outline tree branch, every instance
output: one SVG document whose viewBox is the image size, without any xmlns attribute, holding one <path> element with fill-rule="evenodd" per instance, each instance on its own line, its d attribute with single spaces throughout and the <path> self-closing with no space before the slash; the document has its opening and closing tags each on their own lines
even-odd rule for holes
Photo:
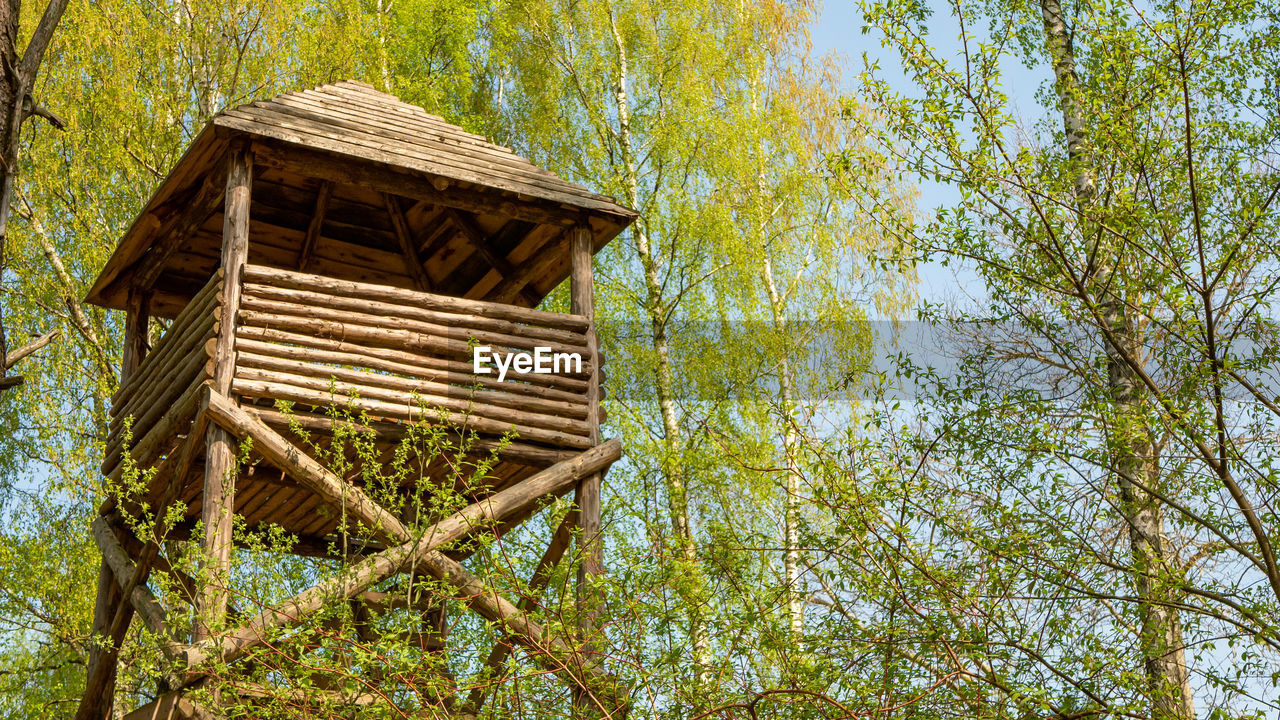
<svg viewBox="0 0 1280 720">
<path fill-rule="evenodd" d="M 4 360 L 4 369 L 7 370 L 13 367 L 16 363 L 40 349 L 59 337 L 61 331 L 55 329 L 42 334 L 36 337 L 30 342 L 16 350 L 7 354 Z"/>
<path fill-rule="evenodd" d="M 56 28 L 70 0 L 50 0 L 38 25 L 33 33 L 20 61 L 18 69 L 24 82 L 29 89 L 33 83 L 37 72 Z"/>
</svg>

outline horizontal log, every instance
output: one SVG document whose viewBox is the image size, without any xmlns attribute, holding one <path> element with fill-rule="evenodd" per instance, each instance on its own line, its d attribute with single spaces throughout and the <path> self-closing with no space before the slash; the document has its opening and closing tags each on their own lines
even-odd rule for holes
<svg viewBox="0 0 1280 720">
<path fill-rule="evenodd" d="M 183 380 L 194 376 L 200 372 L 201 368 L 211 357 L 210 349 L 203 343 L 193 343 L 186 353 L 163 375 L 156 378 L 154 382 L 140 388 L 138 393 L 127 402 L 109 421 L 110 432 L 114 433 L 123 425 L 126 418 L 132 417 L 135 424 L 141 424 L 143 418 L 147 417 L 148 411 L 153 410 L 181 389 Z"/>
<path fill-rule="evenodd" d="M 401 318 L 383 318 L 379 316 L 298 305 L 244 296 L 239 316 L 243 324 L 264 327 L 279 327 L 323 334 L 329 337 L 347 337 L 394 349 L 412 349 L 442 357 L 449 357 L 471 363 L 473 356 L 473 335 L 465 329 L 431 325 Z M 566 376 L 589 377 L 593 361 L 589 347 L 548 346 L 553 353 L 572 353 L 581 358 L 580 368 L 572 372 L 555 373 Z M 487 341 L 474 340 L 476 345 L 492 344 L 492 337 Z M 508 346 L 500 345 L 494 349 L 504 351 Z M 519 349 L 532 350 L 534 346 L 530 345 Z"/>
<path fill-rule="evenodd" d="M 590 321 L 584 316 L 535 310 L 505 304 L 451 297 L 367 283 L 362 283 L 256 265 L 248 265 L 244 270 L 245 282 L 255 282 L 294 289 L 327 292 L 342 296 L 381 301 L 439 311 L 474 315 L 584 333 L 590 326 Z"/>
<path fill-rule="evenodd" d="M 432 322 L 383 311 L 390 304 L 356 300 L 352 303 L 355 307 L 337 308 L 325 303 L 312 304 L 306 301 L 273 299 L 259 293 L 245 293 L 246 308 L 285 314 L 297 314 L 343 322 L 352 322 L 373 327 L 403 330 L 464 343 L 464 354 L 470 355 L 470 342 L 530 351 L 537 347 L 545 347 L 556 353 L 576 353 L 589 360 L 589 349 L 584 335 L 575 336 L 568 342 L 544 340 L 476 328 L 478 316 L 446 315 L 447 322 Z M 316 296 L 334 298 L 320 293 L 311 293 Z M 248 286 L 256 289 L 264 286 Z"/>
<path fill-rule="evenodd" d="M 544 374 L 522 374 L 519 380 L 497 381 L 496 376 L 474 375 L 472 363 L 427 356 L 402 350 L 366 347 L 343 339 L 296 333 L 274 328 L 242 326 L 236 329 L 238 345 L 245 339 L 257 340 L 277 350 L 256 346 L 259 353 L 287 357 L 286 352 L 293 349 L 282 344 L 315 349 L 329 354 L 330 362 L 392 372 L 450 384 L 473 385 L 536 397 L 575 403 L 584 401 L 587 382 L 581 379 Z"/>
<path fill-rule="evenodd" d="M 469 395 L 467 389 L 440 385 L 344 368 L 241 352 L 238 356 L 236 376 L 251 380 L 279 381 L 319 390 L 333 389 L 344 396 L 354 391 L 359 397 L 409 404 L 417 404 L 459 412 L 471 418 L 485 418 L 504 423 L 573 433 L 585 436 L 589 433 L 585 419 L 576 419 L 551 412 L 532 410 L 528 398 L 490 393 Z M 496 397 L 504 406 L 499 406 L 489 402 Z M 585 406 L 576 409 L 585 416 Z"/>
<path fill-rule="evenodd" d="M 163 694 L 155 700 L 135 710 L 124 716 L 123 720 L 218 720 L 221 716 L 214 713 L 186 697 L 180 692 L 169 692 Z"/>
<path fill-rule="evenodd" d="M 438 610 L 438 605 L 433 597 L 423 597 L 413 602 L 406 594 L 374 591 L 364 591 L 355 598 L 367 607 L 370 612 L 377 613 L 384 613 L 391 610 L 404 609 L 412 609 L 424 612 Z"/>
<path fill-rule="evenodd" d="M 187 329 L 186 334 L 181 340 L 162 355 L 147 355 L 134 377 L 141 377 L 140 381 L 114 400 L 110 412 L 111 420 L 117 422 L 130 412 L 136 412 L 140 405 L 159 388 L 173 382 L 174 375 L 192 354 L 201 350 L 206 340 L 217 333 L 218 325 L 216 318 L 217 306 L 211 306 L 205 310 L 210 314 L 200 322 Z"/>
<path fill-rule="evenodd" d="M 572 457 L 578 453 L 572 450 L 554 449 L 512 441 L 504 443 L 486 438 L 471 436 L 464 440 L 456 434 L 451 434 L 451 439 L 459 448 L 464 446 L 468 452 L 488 453 L 496 451 L 499 458 L 534 467 L 545 467 Z M 310 432 L 332 432 L 335 423 L 339 422 L 330 417 L 296 410 L 287 414 L 271 409 L 246 406 L 245 410 L 273 428 L 286 430 L 294 423 Z M 409 434 L 405 424 L 390 422 L 371 422 L 366 425 L 355 423 L 341 422 L 358 430 L 366 430 L 376 433 L 379 438 L 395 442 Z"/>
<path fill-rule="evenodd" d="M 238 438 L 252 438 L 254 450 L 337 508 L 345 507 L 352 515 L 354 520 L 366 526 L 376 533 L 387 532 L 386 528 L 402 528 L 400 521 L 371 499 L 361 490 L 341 479 L 256 418 L 252 417 L 228 398 L 208 388 L 203 395 L 202 406 L 212 420 Z"/>
<path fill-rule="evenodd" d="M 292 708 L 305 707 L 317 704 L 324 705 L 339 705 L 345 708 L 370 706 L 386 700 L 385 695 L 370 693 L 353 693 L 319 689 L 314 687 L 304 688 L 275 688 L 254 684 L 237 684 L 229 689 L 242 699 L 249 699 L 283 701 Z"/>
<path fill-rule="evenodd" d="M 585 333 L 561 330 L 519 323 L 474 313 L 448 312 L 366 298 L 350 297 L 323 292 L 280 287 L 264 284 L 245 284 L 244 291 L 246 295 L 312 307 L 324 307 L 336 310 L 378 314 L 389 317 L 398 317 L 440 325 L 462 327 L 509 337 L 522 338 L 535 344 L 556 343 L 566 345 L 585 345 Z"/>
<path fill-rule="evenodd" d="M 132 438 L 145 437 L 181 397 L 187 389 L 211 376 L 211 362 L 208 357 L 194 356 L 190 365 L 181 376 L 176 375 L 162 387 L 157 389 L 154 401 L 142 407 L 143 414 L 139 417 L 134 418 L 130 415 L 123 416 L 120 423 L 109 432 L 107 451 L 108 456 L 122 449 L 125 443 L 124 420 L 131 418 L 130 434 Z"/>
<path fill-rule="evenodd" d="M 416 533 L 403 525 L 383 526 L 390 539 L 399 539 L 402 543 L 344 569 L 338 574 L 261 613 L 244 625 L 217 641 L 200 643 L 187 650 L 189 668 L 211 657 L 231 662 L 267 640 L 270 633 L 279 628 L 302 622 L 333 599 L 354 597 L 378 582 L 398 572 L 410 572 L 432 555 L 444 557 L 437 549 L 481 529 L 487 528 L 547 497 L 563 494 L 581 478 L 606 468 L 621 457 L 621 445 L 616 439 L 580 454 L 574 459 L 550 467 L 514 486 L 475 503 Z M 220 417 L 220 410 L 211 410 L 216 418 Z"/>
<path fill-rule="evenodd" d="M 204 287 L 200 289 L 183 310 L 173 321 L 169 328 L 152 349 L 143 363 L 144 368 L 137 372 L 118 388 L 111 398 L 112 406 L 117 405 L 122 394 L 128 393 L 142 381 L 147 363 L 152 357 L 160 357 L 170 352 L 175 343 L 180 342 L 192 324 L 201 318 L 206 317 L 206 311 L 215 304 L 220 304 L 221 300 L 218 291 L 221 287 L 222 270 L 219 268 Z"/>
<path fill-rule="evenodd" d="M 176 438 L 177 428 L 194 416 L 200 401 L 200 388 L 205 382 L 205 376 L 198 376 L 185 388 L 180 396 L 129 450 L 136 463 L 144 466 L 155 458 L 157 454 Z M 103 474 L 114 482 L 119 481 L 123 469 L 121 445 L 117 443 L 114 447 L 110 446 L 106 449 Z"/>
<path fill-rule="evenodd" d="M 374 356 L 281 345 L 238 336 L 236 344 L 243 354 L 239 364 L 245 364 L 244 355 L 272 358 L 276 361 L 313 364 L 345 371 L 334 376 L 364 384 L 474 400 L 486 404 L 552 414 L 584 420 L 588 412 L 584 396 L 570 394 L 564 399 L 546 398 L 547 393 L 530 393 L 523 391 L 525 384 L 501 382 L 474 375 L 425 370 Z"/>
<path fill-rule="evenodd" d="M 384 418 L 437 425 L 442 422 L 455 427 L 498 436 L 514 431 L 520 439 L 585 450 L 591 443 L 585 436 L 505 423 L 485 418 L 470 417 L 448 412 L 433 412 L 429 407 L 426 411 L 411 402 L 397 403 L 362 397 L 347 397 L 330 393 L 326 381 L 324 389 L 315 389 L 292 382 L 253 380 L 238 375 L 232 382 L 232 393 L 249 397 L 282 400 L 322 407 L 341 405 L 364 411 L 376 418 Z"/>
</svg>

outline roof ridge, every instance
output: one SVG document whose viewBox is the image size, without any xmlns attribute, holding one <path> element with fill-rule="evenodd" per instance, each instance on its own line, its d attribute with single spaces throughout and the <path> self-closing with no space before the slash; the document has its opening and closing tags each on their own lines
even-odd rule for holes
<svg viewBox="0 0 1280 720">
<path fill-rule="evenodd" d="M 285 142 L 314 147 L 412 171 L 426 173 L 556 203 L 591 210 L 627 213 L 615 200 L 538 165 L 513 148 L 466 129 L 362 81 L 344 80 L 312 87 L 290 90 L 228 109 L 214 118 L 213 124 Z"/>
</svg>

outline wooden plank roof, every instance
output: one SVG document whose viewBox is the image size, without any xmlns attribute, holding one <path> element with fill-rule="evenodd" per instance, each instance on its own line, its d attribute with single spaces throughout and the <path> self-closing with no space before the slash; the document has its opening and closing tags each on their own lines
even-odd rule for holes
<svg viewBox="0 0 1280 720">
<path fill-rule="evenodd" d="M 467 198 L 463 208 L 476 212 L 478 203 L 494 214 L 507 214 L 534 222 L 568 225 L 590 218 L 597 250 L 635 219 L 636 213 L 606 197 L 539 167 L 519 155 L 365 83 L 347 81 L 289 93 L 224 111 L 211 120 L 172 170 L 124 236 L 88 294 L 88 302 L 119 309 L 132 276 L 172 222 L 195 198 L 204 179 L 214 173 L 228 143 L 240 137 L 260 145 L 274 158 L 322 159 L 352 168 L 354 179 L 389 171 L 389 178 L 404 178 L 404 196 L 435 199 L 448 205 L 451 199 Z"/>
<path fill-rule="evenodd" d="M 417 107 L 363 83 L 346 81 L 310 90 L 285 93 L 266 101 L 259 101 L 223 112 L 212 120 L 215 126 L 414 171 L 581 208 L 631 217 L 635 214 L 609 198 L 567 181 L 515 154 L 509 149 L 489 142 Z"/>
</svg>

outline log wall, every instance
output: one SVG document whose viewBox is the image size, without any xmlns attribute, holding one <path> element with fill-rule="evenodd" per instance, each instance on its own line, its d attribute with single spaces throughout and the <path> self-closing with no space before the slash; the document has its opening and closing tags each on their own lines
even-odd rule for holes
<svg viewBox="0 0 1280 720">
<path fill-rule="evenodd" d="M 583 316 L 543 312 L 505 304 L 477 301 L 249 264 L 244 270 L 244 286 L 236 332 L 236 369 L 230 392 L 250 401 L 292 400 L 304 414 L 333 405 L 348 405 L 367 414 L 370 421 L 428 421 L 471 431 L 489 440 L 514 432 L 514 447 L 583 450 L 593 446 L 589 399 L 590 380 L 596 357 L 589 339 L 590 322 Z M 506 379 L 473 372 L 473 345 L 489 345 L 494 353 L 529 352 L 542 346 L 554 353 L 577 353 L 583 360 L 581 373 L 542 374 L 508 372 Z"/>
<path fill-rule="evenodd" d="M 177 441 L 184 424 L 195 415 L 199 387 L 213 376 L 212 361 L 222 303 L 222 272 L 216 272 L 179 315 L 136 370 L 125 380 L 112 397 L 103 473 L 114 478 L 119 474 L 127 427 L 132 438 L 129 445 L 139 466 L 147 466 L 166 452 Z"/>
</svg>

